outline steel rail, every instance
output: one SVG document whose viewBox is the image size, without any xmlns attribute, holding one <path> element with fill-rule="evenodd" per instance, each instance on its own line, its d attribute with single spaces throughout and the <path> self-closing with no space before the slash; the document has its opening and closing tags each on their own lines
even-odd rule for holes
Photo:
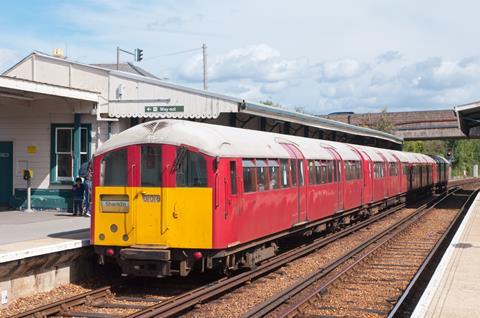
<svg viewBox="0 0 480 318">
<path fill-rule="evenodd" d="M 247 272 L 228 278 L 222 278 L 214 282 L 151 306 L 127 317 L 154 317 L 159 311 L 163 316 L 163 312 L 174 314 L 194 306 L 199 303 L 219 295 L 224 292 L 250 281 L 278 268 L 291 261 L 306 255 L 338 239 L 348 235 L 376 221 L 405 207 L 405 204 L 400 204 L 376 215 L 364 221 L 362 221 L 346 229 L 326 237 L 318 239 L 306 246 L 300 246 L 277 256 L 262 264 L 254 270 Z M 12 318 L 39 317 L 46 317 L 61 313 L 65 313 L 71 308 L 85 304 L 106 297 L 110 296 L 112 286 L 108 286 L 86 292 L 29 310 L 11 317 Z M 218 288 L 223 286 L 220 293 Z M 183 309 L 179 310 L 181 305 Z"/>
<path fill-rule="evenodd" d="M 230 290 L 267 274 L 289 263 L 294 260 L 302 257 L 337 240 L 361 229 L 371 224 L 388 215 L 403 209 L 407 205 L 401 204 L 394 207 L 356 224 L 346 229 L 326 237 L 318 239 L 313 242 L 303 246 L 298 247 L 279 255 L 261 264 L 254 269 L 237 275 L 233 277 L 214 282 L 207 286 L 199 288 L 152 306 L 136 313 L 129 315 L 128 318 L 143 318 L 160 316 L 166 317 L 178 314 L 196 305 L 218 296 Z"/>
<path fill-rule="evenodd" d="M 304 297 L 298 302 L 291 305 L 284 311 L 277 315 L 279 317 L 288 317 L 298 310 L 312 299 L 322 292 L 345 273 L 362 261 L 368 256 L 381 247 L 402 231 L 451 195 L 457 192 L 461 188 L 458 187 L 446 192 L 443 196 L 437 197 L 418 208 L 415 212 L 399 221 L 376 235 L 365 241 L 352 250 L 348 252 L 312 274 L 300 280 L 290 287 L 278 293 L 270 298 L 266 301 L 256 306 L 243 315 L 242 318 L 251 317 L 261 317 L 273 311 L 288 300 L 302 292 L 314 283 L 330 274 L 341 265 L 354 257 L 354 262 L 346 267 L 342 269 L 326 282 Z M 367 249 L 373 245 L 373 248 Z"/>
<path fill-rule="evenodd" d="M 248 282 L 265 275 L 277 269 L 294 260 L 302 257 L 337 240 L 361 229 L 371 224 L 388 215 L 403 209 L 407 205 L 403 203 L 356 224 L 340 232 L 316 240 L 308 245 L 298 247 L 275 257 L 269 260 L 252 270 L 221 281 L 215 282 L 208 286 L 202 287 L 182 295 L 170 299 L 162 303 L 157 304 L 136 313 L 129 315 L 128 318 L 140 318 L 155 317 L 159 316 L 166 317 L 179 314 L 196 305 L 217 297 L 232 289 L 236 288 Z M 435 204 L 439 197 L 436 197 L 419 206 L 418 209 L 425 209 Z"/>
<path fill-rule="evenodd" d="M 396 303 L 389 313 L 387 318 L 392 318 L 404 311 L 407 306 L 410 299 L 415 296 L 412 294 L 418 294 L 418 285 L 429 276 L 428 272 L 434 272 L 438 264 L 437 259 L 441 256 L 448 246 L 455 232 L 464 218 L 468 210 L 478 194 L 480 190 L 476 190 L 471 193 L 466 201 L 462 206 L 457 214 L 441 237 L 437 242 L 428 255 Z M 422 289 L 423 294 L 424 289 Z"/>
<path fill-rule="evenodd" d="M 177 314 L 186 310 L 198 304 L 219 296 L 224 293 L 247 282 L 251 281 L 279 268 L 296 259 L 300 258 L 333 242 L 365 227 L 375 222 L 380 219 L 404 208 L 406 204 L 402 203 L 365 220 L 357 223 L 339 232 L 315 240 L 307 245 L 303 245 L 281 254 L 271 259 L 266 261 L 253 270 L 239 274 L 233 277 L 220 279 L 214 282 L 148 307 L 127 317 L 152 317 L 160 315 L 165 316 Z M 36 317 L 46 317 L 60 313 L 66 313 L 68 309 L 88 303 L 111 295 L 111 285 L 77 295 L 32 309 L 13 316 L 10 318 Z M 426 207 L 437 198 L 435 198 L 423 204 L 418 208 Z M 456 185 L 471 183 L 476 181 L 469 180 L 462 183 L 457 180 Z"/>
<path fill-rule="evenodd" d="M 45 305 L 36 308 L 13 316 L 10 318 L 41 317 L 47 317 L 51 315 L 55 315 L 65 311 L 73 307 L 78 306 L 100 299 L 108 297 L 111 293 L 111 286 L 107 286 L 101 288 L 83 293 Z"/>
</svg>

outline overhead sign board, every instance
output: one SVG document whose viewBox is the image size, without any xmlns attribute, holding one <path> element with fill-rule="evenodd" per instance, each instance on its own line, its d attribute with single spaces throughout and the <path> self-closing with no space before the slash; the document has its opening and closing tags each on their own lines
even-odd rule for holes
<svg viewBox="0 0 480 318">
<path fill-rule="evenodd" d="M 184 112 L 184 106 L 180 105 L 176 105 L 174 106 L 145 106 L 144 109 L 145 113 L 161 113 L 180 112 Z"/>
</svg>

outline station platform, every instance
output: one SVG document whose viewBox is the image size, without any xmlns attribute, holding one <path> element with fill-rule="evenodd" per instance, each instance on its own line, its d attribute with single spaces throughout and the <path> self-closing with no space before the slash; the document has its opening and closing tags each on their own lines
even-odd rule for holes
<svg viewBox="0 0 480 318">
<path fill-rule="evenodd" d="M 436 269 L 427 287 L 424 292 L 411 317 L 480 317 L 480 239 L 480 193 L 473 202 Z"/>
<path fill-rule="evenodd" d="M 74 217 L 71 213 L 53 212 L 44 211 L 40 212 L 4 211 L 0 213 L 0 264 L 30 257 L 63 251 L 79 248 L 90 244 L 89 236 L 90 218 L 86 217 Z"/>
</svg>

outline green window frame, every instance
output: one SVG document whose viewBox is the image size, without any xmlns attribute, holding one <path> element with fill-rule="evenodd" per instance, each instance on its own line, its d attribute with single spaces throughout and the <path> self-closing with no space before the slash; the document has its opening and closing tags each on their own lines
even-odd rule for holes
<svg viewBox="0 0 480 318">
<path fill-rule="evenodd" d="M 50 150 L 50 184 L 71 184 L 78 173 L 73 170 L 73 163 L 75 155 L 74 148 L 75 150 L 73 133 L 74 127 L 74 123 L 58 123 L 54 124 L 51 124 L 51 128 L 50 135 L 51 133 Z M 81 134 L 81 145 L 78 147 L 79 151 L 78 156 L 80 156 L 80 162 L 82 162 L 90 160 L 92 156 L 92 149 L 91 124 L 80 124 Z M 63 155 L 70 155 L 72 173 L 72 177 L 66 177 L 58 176 L 58 158 Z M 63 149 L 58 149 L 57 140 L 58 132 L 62 130 L 70 130 L 70 151 Z"/>
</svg>

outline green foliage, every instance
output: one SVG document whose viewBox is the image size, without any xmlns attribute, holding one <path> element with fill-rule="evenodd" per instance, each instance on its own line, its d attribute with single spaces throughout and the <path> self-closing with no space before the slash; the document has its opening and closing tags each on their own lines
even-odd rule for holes
<svg viewBox="0 0 480 318">
<path fill-rule="evenodd" d="M 452 176 L 463 176 L 465 171 L 470 177 L 472 174 L 473 165 L 480 163 L 480 140 L 465 139 L 467 140 L 441 140 L 419 141 L 406 141 L 403 146 L 403 150 L 405 151 L 436 155 L 447 157 L 452 163 Z M 447 156 L 450 152 L 451 156 Z"/>
<path fill-rule="evenodd" d="M 393 133 L 395 129 L 395 126 L 388 116 L 388 107 L 384 107 L 381 112 L 380 118 L 372 125 L 372 128 L 378 130 L 389 133 Z"/>
<path fill-rule="evenodd" d="M 410 152 L 423 153 L 424 151 L 424 141 L 405 141 L 403 146 L 403 150 L 406 151 Z"/>
</svg>

